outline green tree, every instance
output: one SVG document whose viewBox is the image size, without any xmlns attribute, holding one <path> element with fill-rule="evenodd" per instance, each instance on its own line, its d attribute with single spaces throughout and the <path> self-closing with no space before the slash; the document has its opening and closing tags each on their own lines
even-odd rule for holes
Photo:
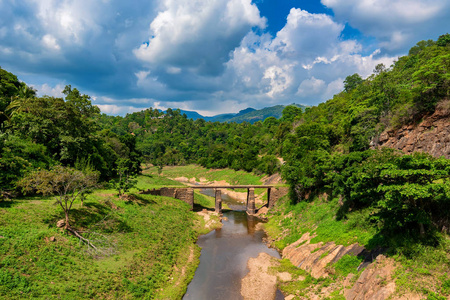
<svg viewBox="0 0 450 300">
<path fill-rule="evenodd" d="M 437 41 L 436 44 L 441 47 L 446 47 L 444 46 L 450 45 L 450 34 L 448 33 L 445 34 L 440 36 Z"/>
<path fill-rule="evenodd" d="M 18 186 L 22 188 L 23 192 L 28 193 L 36 193 L 46 195 L 55 195 L 55 199 L 64 212 L 65 216 L 65 224 L 64 228 L 67 230 L 71 230 L 69 214 L 75 200 L 83 194 L 96 186 L 98 178 L 98 172 L 93 172 L 85 173 L 76 169 L 60 166 L 56 166 L 49 170 L 37 170 L 29 174 L 19 181 Z"/>
<path fill-rule="evenodd" d="M 123 196 L 127 192 L 136 185 L 137 181 L 135 175 L 132 170 L 132 163 L 129 159 L 119 158 L 117 162 L 117 169 L 116 167 L 117 177 L 110 181 L 114 187 L 118 192 L 119 196 Z"/>
<path fill-rule="evenodd" d="M 364 81 L 358 73 L 355 73 L 355 74 L 347 76 L 344 81 L 344 90 L 347 92 L 349 92 L 353 90 Z"/>
</svg>

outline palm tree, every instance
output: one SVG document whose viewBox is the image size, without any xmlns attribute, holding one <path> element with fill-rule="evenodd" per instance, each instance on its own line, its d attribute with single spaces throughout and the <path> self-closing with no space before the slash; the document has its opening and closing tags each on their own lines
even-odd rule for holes
<svg viewBox="0 0 450 300">
<path fill-rule="evenodd" d="M 14 97 L 11 97 L 11 101 L 9 105 L 7 106 L 5 110 L 6 114 L 10 117 L 17 113 L 23 112 L 27 112 L 28 110 L 28 106 L 30 101 L 36 97 L 36 90 L 33 88 L 26 85 L 23 85 L 19 90 L 19 95 Z"/>
</svg>

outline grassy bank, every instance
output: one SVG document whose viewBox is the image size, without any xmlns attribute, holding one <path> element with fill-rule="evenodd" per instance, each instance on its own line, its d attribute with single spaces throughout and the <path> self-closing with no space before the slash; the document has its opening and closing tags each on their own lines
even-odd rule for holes
<svg viewBox="0 0 450 300">
<path fill-rule="evenodd" d="M 189 165 L 185 166 L 164 167 L 160 175 L 165 177 L 174 178 L 181 177 L 185 177 L 189 179 L 194 178 L 199 182 L 202 178 L 208 181 L 225 181 L 230 184 L 239 185 L 261 185 L 263 176 L 250 173 L 243 171 L 236 171 L 229 169 L 207 169 L 200 166 L 194 165 Z M 158 171 L 156 167 L 151 167 L 146 169 L 144 173 L 153 175 L 157 175 Z"/>
<path fill-rule="evenodd" d="M 357 211 L 348 214 L 347 218 L 339 220 L 336 216 L 340 206 L 338 199 L 328 199 L 324 194 L 307 202 L 293 203 L 288 197 L 284 197 L 270 213 L 269 220 L 265 227 L 275 246 L 280 249 L 284 249 L 287 245 L 296 241 L 306 232 L 314 233 L 316 237 L 310 243 L 329 242 L 344 245 L 355 243 L 365 246 L 368 250 L 380 247 L 385 248 L 385 255 L 394 259 L 397 265 L 394 275 L 397 295 L 403 295 L 407 293 L 419 294 L 428 299 L 447 299 L 450 295 L 450 241 L 448 236 L 444 234 L 438 234 L 439 244 L 435 245 L 406 240 L 401 234 L 394 235 L 390 237 L 383 236 L 370 221 L 370 217 L 373 212 L 369 210 Z M 308 291 L 316 291 L 342 281 L 349 273 L 358 274 L 357 268 L 362 258 L 348 257 L 347 258 L 327 267 L 333 270 L 332 274 L 329 278 L 316 280 L 302 270 L 291 265 L 289 261 L 284 261 L 280 270 L 290 272 L 295 278 L 301 275 L 306 279 L 281 284 L 280 289 L 288 294 L 295 294 L 300 297 L 305 295 Z M 339 299 L 343 297 L 336 292 L 331 298 Z"/>
<path fill-rule="evenodd" d="M 177 199 L 132 193 L 128 200 L 120 200 L 112 190 L 97 190 L 86 198 L 83 206 L 77 201 L 71 211 L 72 226 L 92 241 L 99 251 L 96 251 L 82 243 L 74 236 L 66 234 L 56 227 L 56 222 L 63 218 L 63 213 L 59 206 L 55 206 L 53 198 L 29 197 L 0 203 L 0 298 L 6 299 L 29 298 L 47 299 L 52 298 L 77 299 L 96 298 L 117 298 L 180 299 L 192 277 L 198 264 L 199 249 L 195 244 L 198 234 L 203 231 L 203 220 L 190 210 L 188 205 Z M 138 188 L 143 189 L 178 183 L 159 177 L 139 176 L 138 181 Z"/>
</svg>

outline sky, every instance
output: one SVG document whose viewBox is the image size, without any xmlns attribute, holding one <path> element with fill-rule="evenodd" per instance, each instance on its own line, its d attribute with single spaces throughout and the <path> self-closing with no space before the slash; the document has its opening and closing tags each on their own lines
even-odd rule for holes
<svg viewBox="0 0 450 300">
<path fill-rule="evenodd" d="M 343 80 L 356 72 L 364 78 L 370 75 L 377 64 L 382 63 L 389 66 L 419 41 L 437 38 L 450 31 L 450 1 L 446 0 L 143 0 L 126 1 L 108 0 L 0 0 L 0 67 L 17 75 L 23 81 L 37 89 L 39 95 L 62 97 L 61 92 L 67 84 L 92 97 L 93 104 L 99 106 L 102 112 L 112 115 L 123 115 L 151 107 L 160 109 L 177 108 L 196 111 L 206 116 L 235 112 L 250 107 L 258 109 L 274 105 L 295 103 L 315 106 L 343 90 Z"/>
</svg>

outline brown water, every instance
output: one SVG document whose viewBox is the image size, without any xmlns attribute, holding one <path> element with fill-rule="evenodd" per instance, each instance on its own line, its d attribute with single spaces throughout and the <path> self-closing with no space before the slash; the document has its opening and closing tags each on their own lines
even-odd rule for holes
<svg viewBox="0 0 450 300">
<path fill-rule="evenodd" d="M 232 299 L 233 300 L 242 299 L 240 292 L 241 279 L 248 273 L 247 264 L 248 259 L 252 257 L 257 257 L 259 253 L 264 252 L 277 258 L 281 258 L 279 254 L 276 250 L 267 247 L 262 241 L 265 234 L 262 230 L 255 230 L 255 225 L 261 221 L 257 218 L 246 214 L 244 205 L 235 200 L 223 195 L 223 201 L 228 204 L 233 211 L 224 212 L 224 216 L 229 220 L 222 220 L 223 228 L 215 230 L 205 235 L 199 237 L 198 244 L 202 249 L 200 259 L 200 263 L 183 299 L 188 300 Z M 277 292 L 277 299 L 284 299 L 281 293 Z"/>
</svg>

